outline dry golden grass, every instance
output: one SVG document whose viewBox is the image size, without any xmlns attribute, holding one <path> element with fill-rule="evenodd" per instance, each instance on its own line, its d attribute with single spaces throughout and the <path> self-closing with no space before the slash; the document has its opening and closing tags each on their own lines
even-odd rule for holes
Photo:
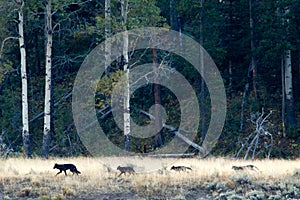
<svg viewBox="0 0 300 200">
<path fill-rule="evenodd" d="M 294 177 L 295 171 L 300 170 L 300 160 L 257 160 L 251 161 L 235 160 L 220 158 L 212 158 L 202 159 L 192 158 L 180 159 L 137 157 L 128 157 L 92 158 L 80 157 L 78 158 L 53 158 L 46 160 L 36 158 L 32 159 L 12 158 L 4 160 L 0 160 L 0 192 L 3 188 L 3 196 L 17 198 L 27 197 L 45 199 L 65 199 L 69 197 L 79 196 L 83 194 L 88 195 L 92 192 L 101 194 L 108 193 L 125 193 L 134 191 L 139 194 L 150 195 L 156 190 L 162 193 L 166 192 L 170 186 L 181 185 L 183 184 L 192 186 L 207 182 L 226 182 L 230 184 L 237 176 L 246 175 L 250 177 L 252 181 L 278 182 L 290 180 Z M 55 163 L 72 163 L 76 165 L 81 174 L 72 176 L 68 170 L 68 177 L 62 173 L 57 176 L 54 175 L 59 171 L 53 168 Z M 134 175 L 118 176 L 119 172 L 116 169 L 118 165 L 125 166 L 131 166 L 138 172 Z M 247 170 L 240 172 L 233 171 L 231 167 L 236 164 L 238 166 L 252 164 L 259 168 L 259 172 L 251 170 Z M 184 165 L 192 168 L 193 170 L 189 172 L 177 172 L 169 170 L 172 165 Z M 159 168 L 161 170 L 152 171 Z"/>
</svg>

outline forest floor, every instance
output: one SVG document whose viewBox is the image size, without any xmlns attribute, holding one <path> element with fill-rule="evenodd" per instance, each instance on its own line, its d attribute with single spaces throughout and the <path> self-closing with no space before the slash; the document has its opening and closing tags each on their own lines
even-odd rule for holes
<svg viewBox="0 0 300 200">
<path fill-rule="evenodd" d="M 248 161 L 219 158 L 208 158 L 204 159 L 190 158 L 180 159 L 136 157 L 87 158 L 80 157 L 78 158 L 53 158 L 46 160 L 36 158 L 32 159 L 14 158 L 0 160 L 0 199 L 39 199 L 43 200 L 74 199 L 175 199 L 296 199 L 300 199 L 300 160 L 254 160 Z M 53 169 L 54 163 L 73 163 L 81 173 L 79 176 L 73 175 L 68 171 L 68 177 L 62 173 L 56 176 L 58 169 Z M 125 166 L 131 166 L 135 169 L 137 173 L 133 175 L 120 175 L 116 170 L 118 165 Z M 239 166 L 244 166 L 250 164 L 256 166 L 259 170 L 244 169 L 236 171 L 232 169 L 232 165 Z M 169 170 L 174 165 L 182 165 L 192 168 L 192 171 L 189 170 L 180 172 Z M 153 170 L 160 165 L 159 170 Z"/>
</svg>

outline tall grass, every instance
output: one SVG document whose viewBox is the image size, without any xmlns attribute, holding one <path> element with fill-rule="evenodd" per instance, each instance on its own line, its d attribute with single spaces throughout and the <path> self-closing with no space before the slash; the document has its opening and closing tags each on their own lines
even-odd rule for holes
<svg viewBox="0 0 300 200">
<path fill-rule="evenodd" d="M 248 161 L 219 158 L 197 159 L 198 158 L 176 159 L 162 158 L 134 157 L 122 158 L 118 157 L 102 158 L 92 158 L 80 157 L 78 158 L 53 158 L 46 160 L 38 158 L 31 159 L 15 158 L 0 160 L 0 190 L 3 186 L 3 195 L 21 197 L 31 195 L 31 197 L 42 196 L 54 198 L 78 195 L 85 192 L 87 193 L 97 191 L 101 193 L 112 192 L 131 192 L 133 187 L 136 192 L 147 192 L 147 188 L 158 189 L 162 192 L 167 189 L 171 185 L 178 185 L 183 184 L 192 185 L 207 182 L 229 182 L 243 173 L 250 177 L 252 181 L 264 181 L 268 182 L 281 181 L 291 178 L 300 167 L 300 160 L 260 160 Z M 82 174 L 73 176 L 68 170 L 68 177 L 62 173 L 55 177 L 58 170 L 53 168 L 55 163 L 74 163 Z M 119 173 L 116 169 L 118 165 L 125 166 L 131 166 L 138 172 L 134 175 L 123 175 L 118 177 Z M 251 164 L 259 168 L 259 171 L 247 170 L 240 172 L 232 170 L 233 165 L 241 166 Z M 182 172 L 178 172 L 170 170 L 171 165 L 184 165 L 192 168 L 192 171 Z M 160 169 L 154 171 L 153 169 Z"/>
<path fill-rule="evenodd" d="M 72 163 L 77 166 L 78 170 L 82 172 L 81 176 L 88 178 L 97 177 L 98 179 L 109 176 L 113 176 L 117 174 L 117 166 L 132 166 L 139 176 L 153 176 L 159 179 L 159 176 L 163 174 L 168 175 L 175 180 L 182 177 L 189 178 L 195 178 L 205 180 L 217 175 L 221 179 L 225 179 L 236 172 L 232 170 L 232 165 L 240 166 L 252 164 L 258 167 L 260 171 L 247 170 L 247 172 L 253 176 L 257 176 L 261 179 L 266 179 L 273 178 L 278 180 L 283 179 L 287 176 L 293 174 L 295 170 L 300 169 L 300 160 L 252 160 L 248 161 L 219 158 L 198 159 L 196 158 L 176 159 L 162 158 L 136 157 L 132 157 L 122 158 L 118 157 L 100 158 L 94 158 L 80 157 L 76 158 L 52 158 L 47 160 L 38 158 L 31 159 L 13 158 L 0 160 L 0 178 L 11 177 L 35 176 L 53 177 L 58 171 L 57 169 L 53 169 L 54 163 Z M 193 168 L 192 172 L 182 173 L 171 171 L 170 170 L 171 165 L 183 165 Z M 63 173 L 58 176 L 64 175 Z"/>
</svg>

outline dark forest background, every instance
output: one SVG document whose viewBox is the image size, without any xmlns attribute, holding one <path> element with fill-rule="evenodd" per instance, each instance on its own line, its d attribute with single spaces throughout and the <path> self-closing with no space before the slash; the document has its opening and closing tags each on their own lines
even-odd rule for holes
<svg viewBox="0 0 300 200">
<path fill-rule="evenodd" d="M 126 24 L 127 29 L 139 28 L 151 26 L 162 27 L 182 32 L 202 44 L 211 56 L 220 70 L 226 90 L 227 100 L 227 117 L 221 137 L 212 152 L 213 155 L 244 157 L 252 142 L 257 142 L 254 158 L 292 158 L 299 157 L 300 149 L 300 0 L 294 0 L 135 0 L 128 0 L 128 18 Z M 94 47 L 105 40 L 105 0 L 99 0 L 64 0 L 58 1 L 52 0 L 53 35 L 52 58 L 52 127 L 49 148 L 49 156 L 72 156 L 89 155 L 76 132 L 72 116 L 72 89 L 77 72 L 84 59 Z M 20 52 L 17 40 L 6 38 L 18 36 L 18 11 L 19 1 L 9 3 L 4 0 L 0 0 L 0 42 L 1 46 L 0 63 L 0 152 L 2 156 L 24 155 L 22 135 Z M 24 15 L 25 46 L 27 53 L 27 67 L 31 154 L 38 156 L 42 155 L 43 131 L 44 122 L 43 118 L 45 94 L 45 5 L 47 1 L 33 0 L 25 0 L 23 9 Z M 119 146 L 123 145 L 123 132 L 116 127 L 111 115 L 102 119 L 102 109 L 106 107 L 114 84 L 123 73 L 122 58 L 112 64 L 109 76 L 102 78 L 99 82 L 95 100 L 100 124 L 110 139 Z M 175 55 L 168 55 L 167 59 L 170 65 L 185 76 L 196 92 L 199 99 L 199 105 L 204 102 L 205 110 L 201 110 L 200 126 L 194 142 L 200 145 L 206 128 L 209 124 L 210 106 L 209 95 L 202 85 L 201 76 L 195 72 L 193 68 Z M 147 123 L 149 119 L 141 114 L 137 108 L 148 110 L 155 100 L 154 85 L 149 85 L 136 91 L 131 99 L 131 117 L 139 124 Z M 172 118 L 167 122 L 176 128 L 180 114 L 177 100 L 167 88 L 160 87 L 161 103 Z M 121 1 L 111 0 L 110 4 L 111 8 L 110 31 L 112 35 L 122 31 L 124 26 L 121 14 Z M 130 151 L 147 153 L 162 145 L 154 137 L 146 140 L 139 139 L 131 140 Z M 131 59 L 141 59 L 141 63 L 152 62 L 154 51 L 149 51 L 141 58 L 139 51 Z M 164 129 L 161 133 L 166 144 L 175 135 Z M 288 81 L 292 81 L 292 87 L 286 89 L 282 87 Z M 198 153 L 191 146 L 187 153 Z M 292 71 L 288 75 L 289 60 Z M 159 56 L 163 57 L 165 52 L 158 52 Z M 267 115 L 266 122 L 260 123 Z"/>
</svg>

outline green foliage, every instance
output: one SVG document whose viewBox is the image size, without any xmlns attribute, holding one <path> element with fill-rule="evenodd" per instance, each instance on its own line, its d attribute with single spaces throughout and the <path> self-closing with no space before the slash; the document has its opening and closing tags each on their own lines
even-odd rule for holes
<svg viewBox="0 0 300 200">
<path fill-rule="evenodd" d="M 202 16 L 203 28 L 203 40 L 204 38 L 203 46 L 208 52 L 217 64 L 218 66 L 224 61 L 226 54 L 226 49 L 220 45 L 220 38 L 222 37 L 221 30 L 224 29 L 225 18 L 219 16 L 223 14 L 221 14 L 221 7 L 217 1 L 203 1 L 202 8 L 203 12 Z M 180 18 L 181 28 L 184 33 L 191 36 L 199 42 L 200 36 L 200 13 L 199 15 L 200 9 L 200 0 L 185 0 L 183 1 L 179 1 L 177 5 L 177 13 Z"/>
<path fill-rule="evenodd" d="M 128 0 L 129 4 L 128 11 L 127 22 L 126 26 L 128 30 L 137 28 L 150 27 L 159 27 L 164 25 L 165 21 L 164 17 L 160 15 L 160 8 L 156 6 L 156 0 Z M 110 18 L 111 26 L 111 33 L 114 34 L 123 31 L 122 24 L 120 5 L 118 0 L 111 0 L 111 20 Z M 105 19 L 103 14 L 95 17 L 97 34 L 103 39 L 104 37 Z"/>
<path fill-rule="evenodd" d="M 5 77 L 5 73 L 11 70 L 12 70 L 12 62 L 8 60 L 7 59 L 4 63 L 2 60 L 0 71 L 0 84 L 4 81 Z"/>
<path fill-rule="evenodd" d="M 100 79 L 98 83 L 96 88 L 95 103 L 95 107 L 100 109 L 105 107 L 106 106 L 111 104 L 111 97 L 113 93 L 114 89 L 121 92 L 121 89 L 119 88 L 115 88 L 118 82 L 122 76 L 123 74 L 124 76 L 124 71 L 120 70 L 117 71 L 112 73 L 111 72 L 110 76 L 106 76 Z M 118 95 L 123 95 L 121 94 L 115 94 Z"/>
<path fill-rule="evenodd" d="M 298 132 L 297 127 L 290 127 L 286 129 L 286 133 L 289 138 L 294 139 L 298 138 L 299 136 Z"/>
<path fill-rule="evenodd" d="M 253 131 L 249 119 L 250 113 L 259 110 L 263 107 L 274 110 L 272 121 L 274 128 L 278 134 L 274 134 L 274 147 L 272 151 L 272 157 L 294 157 L 300 155 L 299 145 L 299 123 L 294 127 L 287 130 L 288 138 L 283 138 L 281 123 L 281 58 L 283 50 L 288 49 L 293 50 L 292 57 L 295 107 L 297 119 L 299 122 L 299 73 L 299 52 L 300 2 L 295 0 L 272 1 L 274 0 L 253 1 L 255 51 L 251 53 L 250 44 L 249 17 L 249 0 L 242 0 L 204 1 L 201 6 L 199 0 L 188 0 L 174 1 L 174 10 L 170 11 L 170 0 L 129 0 L 128 20 L 126 25 L 127 29 L 139 28 L 152 26 L 170 28 L 170 13 L 174 14 L 181 32 L 196 40 L 200 40 L 200 11 L 202 7 L 203 39 L 203 46 L 210 54 L 216 63 L 222 75 L 228 96 L 226 122 L 220 139 L 212 154 L 219 155 L 234 155 L 238 147 L 237 140 Z M 83 154 L 87 154 L 86 150 L 82 144 L 73 124 L 71 108 L 71 98 L 61 100 L 71 91 L 76 74 L 86 55 L 99 43 L 105 39 L 104 1 L 95 1 L 53 0 L 53 25 L 55 29 L 53 33 L 53 103 L 60 102 L 54 109 L 54 129 L 51 146 L 53 155 L 68 156 Z M 5 144 L 10 145 L 16 151 L 21 151 L 22 144 L 21 129 L 21 86 L 19 50 L 17 40 L 7 40 L 2 50 L 0 61 L 0 130 Z M 27 55 L 28 87 L 30 120 L 35 118 L 44 108 L 44 69 L 45 61 L 44 8 L 43 1 L 35 0 L 27 0 L 24 8 L 25 30 L 25 39 Z M 112 65 L 113 69 L 109 77 L 103 77 L 99 78 L 95 96 L 95 107 L 97 112 L 111 103 L 111 96 L 116 84 L 124 74 L 121 63 L 115 61 Z M 147 111 L 154 103 L 153 90 L 153 83 L 137 90 L 132 94 L 131 103 L 131 117 L 138 125 L 147 125 L 151 121 L 146 117 L 140 114 L 139 109 Z M 17 37 L 17 5 L 12 1 L 0 0 L 0 46 L 7 37 Z M 254 100 L 251 79 L 244 114 L 246 120 L 244 128 L 240 131 L 241 104 L 247 73 L 252 53 L 257 57 L 258 71 L 257 83 L 259 96 L 258 101 Z M 200 98 L 200 87 L 201 77 L 190 64 L 175 55 L 170 55 L 166 59 L 174 69 L 184 75 Z M 169 116 L 167 123 L 178 128 L 180 124 L 180 106 L 174 94 L 166 88 L 162 87 L 162 104 Z M 107 136 L 121 148 L 123 144 L 123 135 L 111 116 L 99 121 Z M 43 121 L 40 117 L 30 122 L 30 128 L 33 152 L 39 156 L 42 140 L 43 128 Z M 118 0 L 111 0 L 111 33 L 115 34 L 123 31 L 121 16 L 120 4 Z M 141 64 L 152 62 L 152 52 L 150 48 L 147 52 L 137 51 L 131 54 L 130 64 L 134 63 Z M 148 151 L 152 149 L 153 137 L 146 140 L 136 138 L 132 140 L 132 151 L 142 152 L 144 146 Z M 200 125 L 194 141 L 199 144 L 202 142 Z M 167 142 L 173 139 L 174 135 L 169 134 L 163 129 Z M 162 60 L 166 54 L 158 51 L 158 61 Z M 206 103 L 209 109 L 210 99 L 207 94 Z M 284 12 L 286 7 L 290 8 L 289 12 Z M 229 64 L 233 73 L 229 74 Z M 209 120 L 210 110 L 208 109 L 207 116 Z M 188 96 L 184 101 L 189 102 Z M 195 151 L 192 147 L 188 151 Z"/>
</svg>

